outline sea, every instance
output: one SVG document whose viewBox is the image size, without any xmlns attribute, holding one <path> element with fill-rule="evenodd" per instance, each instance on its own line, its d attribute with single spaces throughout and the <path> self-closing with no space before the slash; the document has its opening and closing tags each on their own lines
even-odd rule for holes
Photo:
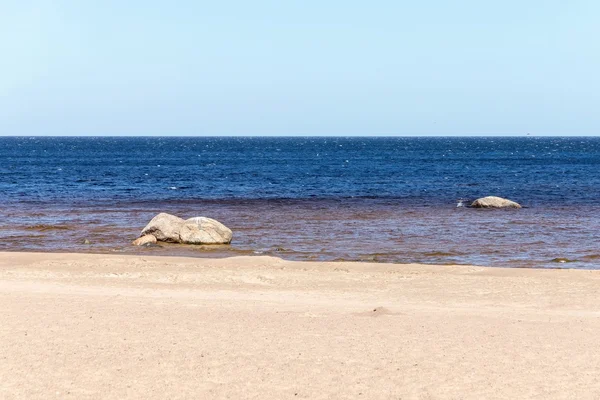
<svg viewBox="0 0 600 400">
<path fill-rule="evenodd" d="M 0 137 L 0 251 L 73 252 L 222 257 L 241 255 L 270 255 L 293 260 L 386 262 L 391 263 L 460 264 L 503 267 L 600 269 L 600 138 L 568 137 L 201 137 Z M 197 246 L 166 244 L 153 247 L 135 247 L 130 244 L 154 215 L 162 211 L 184 217 L 204 216 L 216 219 L 232 229 L 234 236 L 230 246 Z M 520 202 L 522 209 L 474 209 L 466 206 L 476 198 L 494 195 Z"/>
</svg>

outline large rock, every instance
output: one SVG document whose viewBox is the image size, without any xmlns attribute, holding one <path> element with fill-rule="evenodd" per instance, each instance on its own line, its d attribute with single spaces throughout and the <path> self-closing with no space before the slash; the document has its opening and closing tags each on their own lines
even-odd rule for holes
<svg viewBox="0 0 600 400">
<path fill-rule="evenodd" d="M 183 224 L 179 233 L 181 243 L 190 244 L 229 244 L 232 239 L 232 231 L 221 223 L 213 219 L 204 217 L 195 217 L 187 220 Z"/>
<path fill-rule="evenodd" d="M 180 231 L 185 221 L 183 219 L 176 216 L 165 213 L 160 213 L 154 217 L 142 231 L 140 236 L 151 235 L 155 236 L 158 241 L 178 243 L 180 240 Z"/>
<path fill-rule="evenodd" d="M 149 234 L 141 237 L 140 237 L 132 242 L 133 245 L 138 246 L 153 244 L 157 243 L 157 238 L 153 235 Z"/>
<path fill-rule="evenodd" d="M 481 198 L 474 201 L 470 206 L 477 208 L 521 208 L 521 205 L 513 201 L 506 199 L 494 196 L 490 196 Z"/>
</svg>

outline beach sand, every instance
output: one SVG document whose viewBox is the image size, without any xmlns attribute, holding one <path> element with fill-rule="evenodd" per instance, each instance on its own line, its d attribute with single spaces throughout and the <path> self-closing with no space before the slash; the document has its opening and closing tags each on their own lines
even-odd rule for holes
<svg viewBox="0 0 600 400">
<path fill-rule="evenodd" d="M 0 398 L 203 399 L 365 399 L 600 398 L 600 271 L 507 269 L 460 266 L 440 266 L 346 263 L 291 262 L 269 257 L 244 257 L 217 259 L 82 254 L 0 253 Z"/>
</svg>

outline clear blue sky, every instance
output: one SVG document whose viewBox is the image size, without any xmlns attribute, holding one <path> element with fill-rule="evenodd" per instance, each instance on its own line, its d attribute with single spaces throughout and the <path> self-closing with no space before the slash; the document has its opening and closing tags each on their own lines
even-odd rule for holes
<svg viewBox="0 0 600 400">
<path fill-rule="evenodd" d="M 291 0 L 255 1 L 49 0 L 0 0 L 0 135 L 500 135 L 599 135 L 600 129 L 600 3 L 596 0 L 413 1 Z"/>
</svg>

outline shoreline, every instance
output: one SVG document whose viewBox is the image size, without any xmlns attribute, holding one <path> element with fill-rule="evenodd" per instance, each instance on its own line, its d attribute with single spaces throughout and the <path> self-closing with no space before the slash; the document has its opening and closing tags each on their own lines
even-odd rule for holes
<svg viewBox="0 0 600 400">
<path fill-rule="evenodd" d="M 0 397 L 13 398 L 227 398 L 441 398 L 593 398 L 600 395 L 600 346 L 596 339 L 600 324 L 600 304 L 596 301 L 600 286 L 600 270 L 542 269 L 351 262 L 288 261 L 266 256 L 207 258 L 109 254 L 0 252 L 0 306 L 4 312 L 0 329 L 0 377 Z"/>
<path fill-rule="evenodd" d="M 436 263 L 418 262 L 397 262 L 371 259 L 367 258 L 361 259 L 344 258 L 332 259 L 298 259 L 293 257 L 293 252 L 285 251 L 279 253 L 275 248 L 263 251 L 241 250 L 231 250 L 229 245 L 196 245 L 176 244 L 165 242 L 161 242 L 163 252 L 158 251 L 150 252 L 142 246 L 134 246 L 130 245 L 120 250 L 107 249 L 103 251 L 92 249 L 77 251 L 69 249 L 59 249 L 50 251 L 41 249 L 29 250 L 25 249 L 11 250 L 0 250 L 0 256 L 7 254 L 19 254 L 24 255 L 42 254 L 46 255 L 57 254 L 73 256 L 83 255 L 96 256 L 167 258 L 201 260 L 221 260 L 241 258 L 251 258 L 262 257 L 294 263 L 325 264 L 348 263 L 362 265 L 381 265 L 401 267 L 412 266 L 447 268 L 460 267 L 508 270 L 518 269 L 527 270 L 565 270 L 588 271 L 600 271 L 597 267 L 584 267 L 568 266 L 578 261 L 565 258 L 557 258 L 551 261 L 550 266 L 541 264 L 504 266 L 466 264 L 449 262 Z M 208 247 L 200 250 L 194 247 Z M 183 249 L 188 252 L 176 252 Z"/>
</svg>

